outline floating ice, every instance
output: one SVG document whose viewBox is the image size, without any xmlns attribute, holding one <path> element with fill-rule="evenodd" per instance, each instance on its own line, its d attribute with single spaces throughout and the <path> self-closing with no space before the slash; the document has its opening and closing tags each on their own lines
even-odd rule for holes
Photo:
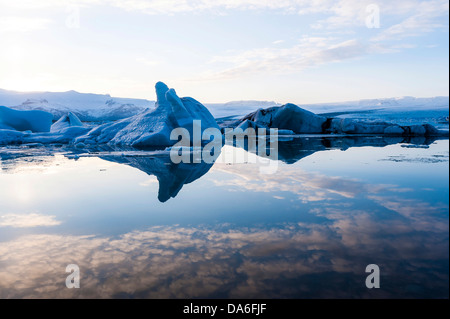
<svg viewBox="0 0 450 319">
<path fill-rule="evenodd" d="M 44 144 L 68 144 L 72 142 L 74 138 L 87 133 L 91 129 L 85 127 L 76 126 L 64 128 L 60 131 L 56 132 L 34 133 L 29 131 L 25 132 L 4 129 L 0 129 L 0 145 L 21 144 L 39 143 Z"/>
<path fill-rule="evenodd" d="M 191 141 L 190 146 L 197 146 L 198 139 L 205 144 L 210 141 L 203 139 L 203 132 L 208 137 L 207 129 L 213 128 L 219 130 L 219 126 L 209 111 L 204 105 L 192 98 L 187 97 L 179 98 L 175 91 L 168 88 L 162 81 L 155 84 L 157 99 L 154 109 L 147 109 L 133 116 L 104 124 L 92 128 L 84 127 L 77 115 L 64 109 L 65 114 L 55 124 L 51 125 L 52 117 L 50 113 L 38 110 L 28 111 L 20 111 L 0 106 L 0 144 L 48 143 L 66 143 L 82 148 L 94 145 L 105 144 L 121 146 L 130 146 L 138 148 L 163 148 L 173 146 L 179 141 L 171 139 L 171 133 L 176 129 L 189 133 L 187 141 Z M 357 134 L 380 135 L 394 137 L 422 137 L 448 135 L 448 131 L 439 130 L 429 124 L 406 125 L 384 122 L 387 118 L 379 121 L 365 121 L 339 117 L 335 114 L 319 115 L 292 104 L 287 104 L 280 106 L 275 106 L 264 109 L 260 108 L 239 120 L 228 119 L 219 123 L 224 133 L 227 128 L 239 128 L 244 132 L 252 128 L 257 134 L 265 130 L 265 134 L 270 134 L 277 130 L 278 135 L 311 134 L 332 134 L 353 135 Z M 77 102 L 78 94 L 68 94 L 64 97 L 75 99 L 73 103 Z"/>
<path fill-rule="evenodd" d="M 137 115 L 112 123 L 108 123 L 95 128 L 86 135 L 76 138 L 75 143 L 82 142 L 86 144 L 90 144 L 107 143 L 111 145 L 129 145 L 137 148 L 156 147 L 164 147 L 173 145 L 178 141 L 170 139 L 170 135 L 173 129 L 178 128 L 184 128 L 190 132 L 191 139 L 194 137 L 192 133 L 194 120 L 201 120 L 201 132 L 209 128 L 219 128 L 215 120 L 207 108 L 193 98 L 179 98 L 174 90 L 168 88 L 162 81 L 155 84 L 157 100 L 155 109 L 145 111 Z"/>
<path fill-rule="evenodd" d="M 315 114 L 309 111 L 303 109 L 293 104 L 286 104 L 279 107 L 272 107 L 265 109 L 261 109 L 249 114 L 242 119 L 242 121 L 249 120 L 253 122 L 258 126 L 288 130 L 290 130 L 296 133 L 322 133 L 322 125 L 326 122 L 327 118 Z"/>
<path fill-rule="evenodd" d="M 43 111 L 36 110 L 30 111 L 22 111 L 14 110 L 4 106 L 0 106 L 0 129 L 7 129 L 21 131 L 44 132 L 49 132 L 52 124 L 53 114 Z"/>
<path fill-rule="evenodd" d="M 280 107 L 273 107 L 265 109 L 260 109 L 247 115 L 231 125 L 240 128 L 256 127 L 275 128 L 286 130 L 290 130 L 297 134 L 314 134 L 318 133 L 331 134 L 374 134 L 398 136 L 429 136 L 448 135 L 448 132 L 440 131 L 430 124 L 402 126 L 393 123 L 381 122 L 366 122 L 354 120 L 347 118 L 328 118 L 303 109 L 293 104 L 287 104 Z"/>
<path fill-rule="evenodd" d="M 75 127 L 77 126 L 82 127 L 83 125 L 82 123 L 76 115 L 71 112 L 67 113 L 69 114 L 64 115 L 56 122 L 52 125 L 50 131 L 53 132 L 58 132 L 66 128 L 71 127 Z"/>
</svg>

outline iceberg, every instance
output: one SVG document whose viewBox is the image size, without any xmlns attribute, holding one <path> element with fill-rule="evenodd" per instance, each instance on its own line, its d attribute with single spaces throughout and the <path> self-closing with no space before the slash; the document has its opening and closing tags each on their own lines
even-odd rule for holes
<svg viewBox="0 0 450 319">
<path fill-rule="evenodd" d="M 22 132 L 11 129 L 7 129 L 0 124 L 0 145 L 23 144 L 22 143 L 22 141 L 25 134 Z"/>
<path fill-rule="evenodd" d="M 155 109 L 145 111 L 134 116 L 112 123 L 107 123 L 95 128 L 85 135 L 75 139 L 74 143 L 95 144 L 106 143 L 110 145 L 127 146 L 132 146 L 136 148 L 163 147 L 173 146 L 177 141 L 170 139 L 171 131 L 177 128 L 185 128 L 190 134 L 191 142 L 194 137 L 192 132 L 193 130 L 194 121 L 200 121 L 201 128 L 201 132 L 209 128 L 219 128 L 214 118 L 205 106 L 194 99 L 189 97 L 179 98 L 174 89 L 170 89 L 162 82 L 158 82 L 155 86 L 157 98 Z"/>
<path fill-rule="evenodd" d="M 75 114 L 69 113 L 61 117 L 57 122 L 50 126 L 47 122 L 45 127 L 48 131 L 40 132 L 32 131 L 31 129 L 24 131 L 17 130 L 17 128 L 45 128 L 43 126 L 39 127 L 40 121 L 39 117 L 35 118 L 31 117 L 37 112 L 42 112 L 40 111 L 19 111 L 11 110 L 15 112 L 19 112 L 34 113 L 28 116 L 27 123 L 16 120 L 15 124 L 20 123 L 26 123 L 21 126 L 15 125 L 15 127 L 3 125 L 0 125 L 0 145 L 17 144 L 30 144 L 34 143 L 43 144 L 56 144 L 54 143 L 69 144 L 77 137 L 86 133 L 92 129 L 85 127 L 82 123 Z M 45 117 L 49 120 L 49 115 Z"/>
<path fill-rule="evenodd" d="M 22 132 L 20 131 L 4 129 L 0 129 L 0 145 L 28 144 L 34 143 L 45 144 L 69 144 L 78 136 L 86 134 L 90 129 L 85 127 L 76 126 L 72 127 L 68 127 L 61 130 L 62 131 L 55 132 L 33 133 L 29 131 Z"/>
<path fill-rule="evenodd" d="M 293 104 L 286 104 L 282 106 L 271 107 L 266 109 L 260 109 L 247 115 L 231 124 L 232 127 L 245 128 L 251 127 L 256 128 L 264 127 L 269 129 L 276 128 L 285 132 L 293 131 L 296 134 L 371 134 L 397 136 L 433 136 L 448 135 L 448 131 L 441 131 L 429 124 L 422 124 L 405 126 L 401 126 L 397 124 L 378 121 L 371 122 L 354 120 L 349 118 L 339 118 L 327 117 L 313 113 Z"/>
<path fill-rule="evenodd" d="M 255 123 L 257 126 L 271 128 L 275 128 L 293 131 L 295 133 L 322 133 L 322 125 L 326 122 L 327 118 L 315 114 L 299 107 L 289 103 L 282 106 L 278 106 L 262 109 L 261 108 L 254 112 L 249 114 L 240 120 L 243 121 L 249 120 Z"/>
<path fill-rule="evenodd" d="M 122 147 L 126 146 L 141 149 L 155 149 L 180 146 L 195 147 L 208 144 L 211 138 L 222 135 L 225 139 L 236 134 L 245 134 L 253 131 L 260 134 L 271 134 L 275 131 L 284 138 L 298 134 L 367 135 L 378 135 L 394 137 L 415 137 L 448 136 L 448 130 L 439 130 L 434 126 L 423 121 L 416 123 L 397 124 L 386 119 L 368 121 L 359 119 L 344 117 L 334 113 L 317 114 L 291 103 L 258 109 L 237 120 L 235 116 L 217 121 L 206 107 L 195 99 L 188 97 L 178 97 L 177 93 L 162 82 L 157 82 L 155 87 L 157 99 L 154 108 L 145 110 L 129 117 L 95 126 L 82 124 L 77 113 L 61 109 L 62 115 L 57 122 L 52 125 L 52 113 L 40 110 L 16 110 L 0 105 L 0 144 L 50 143 L 63 143 L 80 148 L 89 147 L 102 144 Z M 63 97 L 74 97 L 74 104 L 83 102 L 87 97 L 78 101 L 79 93 L 74 92 Z M 209 129 L 215 129 L 219 134 L 212 134 Z"/>
<path fill-rule="evenodd" d="M 0 129 L 4 129 L 20 131 L 43 132 L 49 132 L 52 124 L 53 114 L 43 111 L 36 110 L 28 111 L 24 111 L 14 110 L 10 108 L 4 106 L 0 106 Z"/>
<path fill-rule="evenodd" d="M 57 132 L 69 127 L 75 127 L 77 126 L 82 128 L 83 124 L 77 116 L 71 112 L 67 113 L 69 114 L 64 115 L 56 122 L 51 126 L 50 131 L 51 132 Z"/>
<path fill-rule="evenodd" d="M 429 124 L 402 126 L 396 124 L 378 121 L 372 122 L 367 122 L 354 120 L 346 118 L 342 119 L 338 118 L 329 118 L 323 127 L 324 133 L 347 134 L 371 134 L 397 136 L 434 136 L 445 135 L 447 132 L 440 131 L 433 126 Z"/>
</svg>

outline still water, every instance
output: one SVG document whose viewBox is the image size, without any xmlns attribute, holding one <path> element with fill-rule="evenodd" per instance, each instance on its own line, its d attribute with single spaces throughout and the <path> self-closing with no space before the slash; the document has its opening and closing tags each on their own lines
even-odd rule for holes
<svg viewBox="0 0 450 319">
<path fill-rule="evenodd" d="M 279 161 L 263 162 L 240 147 L 224 146 L 215 164 L 172 164 L 167 153 L 123 150 L 72 150 L 61 147 L 13 146 L 0 148 L 0 298 L 449 298 L 449 140 L 423 141 L 388 141 L 378 138 L 326 138 L 310 136 L 279 143 Z M 66 267 L 71 263 L 80 267 L 80 289 L 66 288 Z M 365 282 L 368 264 L 377 264 L 380 270 L 380 288 L 367 289 Z M 245 159 L 239 162 L 223 160 L 229 152 Z M 260 168 L 268 165 L 275 169 L 268 173 Z"/>
</svg>

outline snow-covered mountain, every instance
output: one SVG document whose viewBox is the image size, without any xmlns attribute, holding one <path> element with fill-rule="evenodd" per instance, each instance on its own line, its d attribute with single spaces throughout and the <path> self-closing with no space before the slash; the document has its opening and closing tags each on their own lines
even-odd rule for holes
<svg viewBox="0 0 450 319">
<path fill-rule="evenodd" d="M 435 126 L 440 129 L 444 129 L 448 130 L 449 102 L 449 97 L 441 96 L 426 98 L 418 98 L 406 96 L 406 97 L 375 99 L 370 99 L 355 101 L 306 105 L 298 105 L 301 107 L 309 110 L 315 113 L 330 117 L 334 117 L 347 118 L 366 121 L 382 121 L 395 123 L 403 125 L 410 125 L 427 123 Z"/>
<path fill-rule="evenodd" d="M 6 106 L 19 110 L 42 110 L 50 112 L 54 115 L 54 120 L 58 119 L 69 112 L 71 112 L 78 116 L 82 121 L 109 121 L 129 117 L 155 106 L 155 101 L 142 99 L 122 98 L 112 97 L 109 95 L 84 93 L 80 93 L 75 91 L 61 92 L 19 92 L 0 89 L 0 105 Z M 244 115 L 259 108 L 265 108 L 281 104 L 270 101 L 245 101 L 235 101 L 224 103 L 204 103 L 215 117 L 223 117 L 233 115 Z"/>
<path fill-rule="evenodd" d="M 359 112 L 396 113 L 422 111 L 448 111 L 449 105 L 449 97 L 441 96 L 425 98 L 407 97 L 403 97 L 372 99 L 368 99 L 352 101 L 329 103 L 320 103 L 310 104 L 294 103 L 302 108 L 318 114 L 352 112 Z M 205 104 L 215 117 L 242 116 L 254 111 L 259 108 L 267 108 L 273 106 L 279 106 L 282 104 L 275 102 L 249 100 L 251 101 L 236 101 L 225 103 Z"/>
<path fill-rule="evenodd" d="M 272 101 L 242 100 L 244 101 L 233 101 L 225 103 L 205 103 L 205 105 L 210 111 L 214 117 L 218 118 L 230 116 L 241 116 L 249 113 L 254 111 L 259 108 L 266 108 L 274 106 L 282 106 L 279 103 Z"/>
<path fill-rule="evenodd" d="M 155 101 L 140 99 L 122 98 L 112 97 L 108 94 L 104 95 L 100 94 L 80 93 L 75 91 L 61 92 L 20 92 L 4 90 L 0 89 L 0 105 L 7 106 L 19 110 L 43 110 L 52 113 L 55 121 L 69 112 L 76 114 L 82 121 L 106 121 L 115 120 L 131 116 L 141 112 L 145 109 L 154 107 Z"/>
<path fill-rule="evenodd" d="M 0 105 L 20 110 L 42 110 L 51 112 L 56 120 L 71 111 L 83 121 L 109 121 L 129 117 L 155 106 L 155 101 L 143 99 L 123 98 L 112 97 L 107 94 L 100 94 L 80 93 L 75 91 L 61 92 L 19 92 L 0 89 Z M 372 118 L 374 114 L 384 117 L 394 114 L 401 116 L 408 112 L 407 118 L 417 113 L 423 118 L 423 112 L 438 112 L 438 114 L 432 114 L 433 119 L 448 115 L 449 97 L 442 96 L 425 98 L 403 97 L 361 100 L 344 102 L 308 104 L 296 103 L 300 107 L 319 114 L 330 114 L 337 115 L 343 113 L 348 113 L 340 116 L 353 116 L 358 113 L 358 117 L 370 113 Z M 281 106 L 278 102 L 268 101 L 245 100 L 247 101 L 234 101 L 226 103 L 204 103 L 215 118 L 232 116 L 236 117 L 243 116 L 260 108 L 267 108 L 273 106 Z"/>
<path fill-rule="evenodd" d="M 297 104 L 301 107 L 317 113 L 337 112 L 354 111 L 385 110 L 385 111 L 390 110 L 395 111 L 439 110 L 448 109 L 449 105 L 449 96 L 440 96 L 424 98 L 419 98 L 408 96 L 404 97 L 385 98 L 375 99 L 367 99 L 355 101 L 351 101 L 332 103 L 327 103 L 311 104 L 307 105 L 303 104 Z"/>
</svg>

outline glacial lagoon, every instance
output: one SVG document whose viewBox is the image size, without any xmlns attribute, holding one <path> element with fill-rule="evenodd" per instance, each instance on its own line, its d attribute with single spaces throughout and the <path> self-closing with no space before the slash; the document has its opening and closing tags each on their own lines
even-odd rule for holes
<svg viewBox="0 0 450 319">
<path fill-rule="evenodd" d="M 0 298 L 330 298 L 449 298 L 449 139 L 386 140 L 381 137 L 348 137 L 298 136 L 289 141 L 279 142 L 279 161 L 262 160 L 240 147 L 224 146 L 215 163 L 173 164 L 165 152 L 101 149 L 89 150 L 73 149 L 64 146 L 21 145 L 0 147 Z M 80 289 L 66 288 L 66 266 L 74 263 L 80 268 Z M 380 288 L 366 288 L 366 267 L 374 263 L 380 268 Z M 244 161 L 228 161 L 224 159 L 230 152 Z M 269 173 L 261 169 L 267 166 L 276 168 Z"/>
</svg>

